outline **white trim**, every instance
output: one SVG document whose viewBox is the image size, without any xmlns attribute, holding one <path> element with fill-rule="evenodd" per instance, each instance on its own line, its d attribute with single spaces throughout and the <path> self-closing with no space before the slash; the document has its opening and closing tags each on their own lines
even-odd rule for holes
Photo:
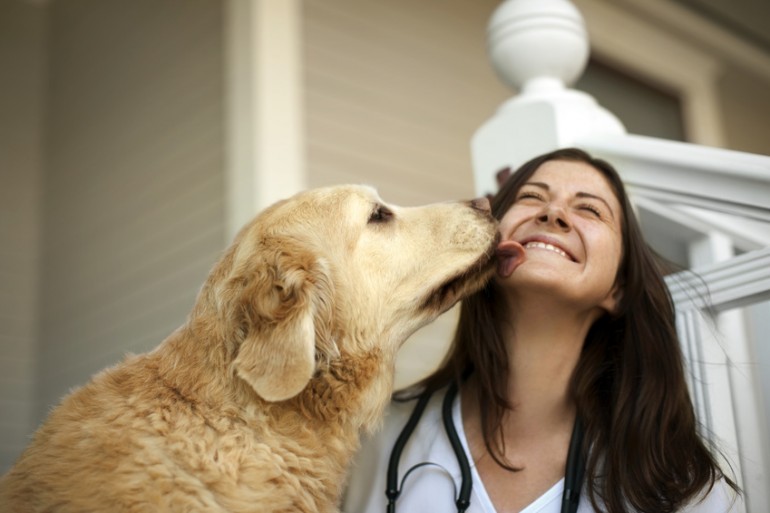
<svg viewBox="0 0 770 513">
<path fill-rule="evenodd" d="M 770 450 L 761 414 L 758 376 L 746 335 L 743 313 L 734 309 L 770 299 L 770 247 L 723 261 L 697 268 L 695 274 L 684 272 L 666 278 L 677 312 L 677 327 L 691 374 L 690 386 L 697 413 L 707 430 L 717 436 L 746 494 L 747 509 L 751 511 L 767 511 L 770 499 L 766 484 L 767 475 L 770 468 Z M 730 333 L 730 340 L 721 338 L 717 333 Z"/>
<path fill-rule="evenodd" d="M 669 90 L 681 96 L 685 133 L 690 142 L 712 146 L 723 146 L 725 141 L 721 116 L 717 82 L 721 68 L 721 62 L 706 50 L 682 39 L 674 29 L 662 27 L 660 23 L 653 23 L 618 3 L 599 0 L 573 0 L 585 17 L 593 52 L 595 56 Z"/>
<path fill-rule="evenodd" d="M 636 194 L 667 202 L 672 202 L 730 212 L 770 222 L 770 157 L 735 151 L 640 136 L 623 135 L 586 136 L 576 141 L 579 145 L 608 160 L 617 166 L 630 190 Z"/>
<path fill-rule="evenodd" d="M 685 206 L 669 206 L 684 216 L 688 216 L 693 223 L 702 223 L 705 228 L 701 233 L 706 233 L 709 229 L 719 231 L 731 238 L 736 248 L 742 252 L 746 252 L 761 249 L 770 245 L 770 226 L 766 223 L 744 218 L 739 219 L 731 216 L 726 216 L 718 212 Z"/>
<path fill-rule="evenodd" d="M 733 477 L 741 485 L 744 481 L 744 454 L 739 453 L 740 426 L 735 424 L 738 418 L 732 394 L 729 366 L 726 353 L 711 321 L 696 310 L 677 312 L 677 329 L 686 357 L 691 396 L 697 417 L 701 424 L 701 432 L 703 436 L 715 443 L 719 451 L 716 456 L 721 458 L 720 466 L 728 471 L 732 469 Z"/>
<path fill-rule="evenodd" d="M 688 241 L 715 231 L 729 237 L 735 247 L 742 252 L 752 251 L 764 248 L 770 243 L 770 236 L 766 224 L 742 218 L 736 223 L 736 218 L 712 211 L 673 203 L 666 203 L 648 195 L 630 193 L 631 201 L 635 208 L 645 211 L 665 220 L 669 223 L 669 230 L 676 233 L 679 238 Z"/>
<path fill-rule="evenodd" d="M 747 508 L 753 511 L 769 511 L 770 497 L 767 487 L 768 470 L 770 470 L 770 445 L 767 440 L 762 403 L 761 383 L 752 349 L 752 344 L 747 333 L 745 309 L 734 309 L 721 312 L 716 319 L 719 333 L 730 334 L 729 341 L 726 337 L 722 346 L 728 355 L 729 362 L 727 366 L 732 400 L 732 408 L 736 421 L 737 438 L 743 487 L 748 493 L 746 498 Z"/>
<path fill-rule="evenodd" d="M 225 7 L 226 166 L 227 186 L 227 231 L 229 239 L 257 212 L 278 200 L 290 196 L 306 187 L 301 59 L 301 0 L 227 0 Z"/>
<path fill-rule="evenodd" d="M 251 52 L 252 18 L 252 4 L 239 0 L 227 0 L 224 5 L 225 73 L 225 137 L 226 205 L 226 239 L 230 241 L 238 230 L 255 211 L 253 192 L 253 184 L 256 167 L 254 160 L 252 103 L 255 95 L 252 77 L 254 64 Z"/>
<path fill-rule="evenodd" d="M 678 309 L 703 309 L 723 311 L 752 304 L 770 299 L 770 247 L 750 252 L 732 259 L 695 269 L 698 279 L 685 272 L 676 274 L 666 279 Z"/>
<path fill-rule="evenodd" d="M 700 335 L 702 324 L 697 311 L 689 311 L 677 312 L 676 325 L 681 347 L 687 364 L 687 373 L 688 383 L 696 415 L 704 425 L 711 429 L 711 413 L 708 397 L 709 389 L 700 385 L 704 380 L 703 358 L 701 354 Z"/>
</svg>

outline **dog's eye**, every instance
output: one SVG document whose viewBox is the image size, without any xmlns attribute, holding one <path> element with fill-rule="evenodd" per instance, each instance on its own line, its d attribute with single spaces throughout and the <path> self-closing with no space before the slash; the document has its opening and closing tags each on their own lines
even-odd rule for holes
<svg viewBox="0 0 770 513">
<path fill-rule="evenodd" d="M 393 218 L 393 212 L 386 207 L 382 205 L 378 205 L 373 211 L 368 219 L 368 223 L 383 223 L 387 222 Z"/>
</svg>

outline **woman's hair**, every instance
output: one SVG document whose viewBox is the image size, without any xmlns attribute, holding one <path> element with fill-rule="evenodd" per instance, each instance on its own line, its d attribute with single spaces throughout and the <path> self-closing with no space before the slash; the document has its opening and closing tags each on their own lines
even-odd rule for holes
<svg viewBox="0 0 770 513">
<path fill-rule="evenodd" d="M 662 262 L 646 244 L 618 173 L 611 165 L 578 149 L 558 150 L 535 158 L 521 166 L 503 185 L 492 201 L 492 214 L 499 220 L 514 202 L 520 188 L 543 163 L 554 159 L 588 163 L 603 175 L 611 186 L 622 209 L 623 254 L 616 278 L 622 292 L 616 311 L 599 318 L 589 330 L 570 384 L 572 396 L 585 429 L 586 484 L 593 506 L 599 511 L 599 498 L 609 513 L 623 512 L 627 510 L 665 512 L 675 511 L 713 485 L 720 476 L 737 491 L 737 486 L 722 473 L 715 459 L 697 432 L 697 422 L 685 379 L 683 359 L 676 331 L 674 306 L 662 275 Z M 462 301 L 458 325 L 450 351 L 440 368 L 417 385 L 419 389 L 434 390 L 473 374 L 476 381 L 482 431 L 487 449 L 498 464 L 509 470 L 516 470 L 505 460 L 501 421 L 510 406 L 506 396 L 510 356 L 500 333 L 500 316 L 505 316 L 504 303 L 493 279 L 484 289 Z"/>
</svg>

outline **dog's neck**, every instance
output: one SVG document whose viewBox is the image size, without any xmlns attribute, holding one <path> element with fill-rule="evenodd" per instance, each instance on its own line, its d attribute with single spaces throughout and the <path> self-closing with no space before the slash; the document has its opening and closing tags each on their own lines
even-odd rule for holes
<svg viewBox="0 0 770 513">
<path fill-rule="evenodd" d="M 167 352 L 160 369 L 169 381 L 185 383 L 184 393 L 206 403 L 208 395 L 221 402 L 224 390 L 234 406 L 248 407 L 255 402 L 277 408 L 288 408 L 294 410 L 312 423 L 328 424 L 332 423 L 347 430 L 352 429 L 358 434 L 361 430 L 370 431 L 376 427 L 389 400 L 393 381 L 393 358 L 375 349 L 361 355 L 340 354 L 329 361 L 320 361 L 314 376 L 300 394 L 286 401 L 271 403 L 263 400 L 242 380 L 236 375 L 231 366 L 234 348 L 222 341 L 212 342 L 213 333 L 200 333 L 200 326 L 186 325 L 170 336 L 163 345 L 172 346 L 172 350 Z"/>
<path fill-rule="evenodd" d="M 329 423 L 346 424 L 357 431 L 363 429 L 369 431 L 376 425 L 389 398 L 392 385 L 392 366 L 380 351 L 374 350 L 364 355 L 356 356 L 343 354 L 338 358 L 319 368 L 307 386 L 299 395 L 287 402 L 309 419 Z"/>
</svg>

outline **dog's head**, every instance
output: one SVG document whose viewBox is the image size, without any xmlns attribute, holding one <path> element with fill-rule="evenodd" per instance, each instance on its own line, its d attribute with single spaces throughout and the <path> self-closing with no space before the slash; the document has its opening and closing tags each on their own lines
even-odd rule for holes
<svg viewBox="0 0 770 513">
<path fill-rule="evenodd" d="M 360 186 L 339 186 L 306 191 L 267 209 L 243 229 L 224 258 L 213 271 L 205 288 L 207 301 L 215 305 L 223 336 L 237 340 L 232 364 L 238 376 L 249 384 L 262 398 L 272 401 L 285 400 L 299 393 L 311 379 L 319 362 L 347 355 L 363 354 L 377 347 L 391 357 L 410 334 L 452 306 L 460 297 L 479 288 L 490 275 L 496 224 L 484 202 L 448 203 L 408 208 L 386 205 L 372 188 Z"/>
</svg>

